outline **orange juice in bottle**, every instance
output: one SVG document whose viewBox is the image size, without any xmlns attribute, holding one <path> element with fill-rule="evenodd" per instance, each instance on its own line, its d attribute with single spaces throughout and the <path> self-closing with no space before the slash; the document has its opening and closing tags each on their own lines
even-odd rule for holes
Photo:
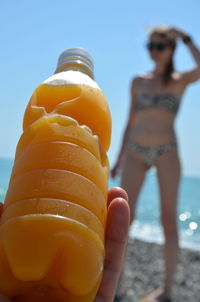
<svg viewBox="0 0 200 302">
<path fill-rule="evenodd" d="M 101 280 L 104 258 L 104 234 L 106 219 L 109 165 L 106 153 L 110 145 L 111 125 L 111 115 L 105 97 L 98 85 L 94 80 L 92 57 L 82 48 L 73 48 L 65 51 L 59 57 L 57 68 L 54 75 L 50 77 L 35 90 L 28 104 L 24 115 L 23 132 L 17 146 L 14 164 L 0 222 L 0 293 L 18 302 L 76 302 L 92 302 L 95 296 Z"/>
</svg>

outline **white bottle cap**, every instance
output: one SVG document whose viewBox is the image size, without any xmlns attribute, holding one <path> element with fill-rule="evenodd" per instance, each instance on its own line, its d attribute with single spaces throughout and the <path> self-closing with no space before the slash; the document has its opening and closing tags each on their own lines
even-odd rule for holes
<svg viewBox="0 0 200 302">
<path fill-rule="evenodd" d="M 66 64 L 70 63 L 74 63 L 83 65 L 89 69 L 92 73 L 93 75 L 94 69 L 93 59 L 92 57 L 85 49 L 81 48 L 71 48 L 62 52 L 59 57 L 56 69 L 56 73 L 59 69 L 60 71 L 60 67 Z"/>
</svg>

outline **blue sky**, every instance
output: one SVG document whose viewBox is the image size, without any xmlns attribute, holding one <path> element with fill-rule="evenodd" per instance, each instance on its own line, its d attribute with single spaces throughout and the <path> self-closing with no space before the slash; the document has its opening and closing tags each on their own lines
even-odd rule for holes
<svg viewBox="0 0 200 302">
<path fill-rule="evenodd" d="M 199 16 L 200 6 L 199 0 L 177 0 L 171 1 L 145 0 L 135 1 L 131 0 L 109 1 L 103 0 L 99 1 L 85 0 L 68 1 L 60 0 L 55 1 L 37 0 L 33 1 L 17 0 L 0 1 L 0 15 L 1 43 L 0 54 L 1 66 L 0 81 L 1 85 L 0 112 L 0 157 L 14 157 L 16 145 L 21 133 L 22 120 L 25 107 L 32 93 L 37 86 L 54 72 L 58 56 L 65 48 L 80 46 L 85 48 L 93 55 L 95 62 L 95 77 L 108 99 L 113 119 L 113 129 L 112 142 L 109 154 L 111 165 L 114 161 L 119 149 L 129 107 L 129 89 L 131 78 L 141 72 L 151 70 L 152 64 L 144 47 L 147 37 L 145 28 L 162 24 L 177 26 L 190 33 L 200 47 L 200 20 Z M 180 111 L 176 121 L 176 128 L 179 142 L 184 174 L 200 176 L 200 162 L 198 157 L 200 153 L 200 139 L 199 135 L 200 125 L 200 82 L 190 86 L 184 97 Z M 178 70 L 187 70 L 194 66 L 193 61 L 185 46 L 180 43 L 176 55 L 176 66 Z"/>
</svg>

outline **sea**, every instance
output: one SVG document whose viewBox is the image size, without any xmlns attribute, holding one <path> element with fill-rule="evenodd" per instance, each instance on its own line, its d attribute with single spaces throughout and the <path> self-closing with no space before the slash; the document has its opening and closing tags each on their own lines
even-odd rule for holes
<svg viewBox="0 0 200 302">
<path fill-rule="evenodd" d="M 179 196 L 177 219 L 179 232 L 180 244 L 181 247 L 200 251 L 200 177 L 196 177 L 182 176 L 181 180 Z M 151 169 L 147 176 L 139 197 L 137 208 L 135 221 L 131 227 L 130 232 L 130 237 L 131 237 L 150 242 L 155 242 L 162 245 L 164 239 L 159 217 L 160 215 L 160 210 L 159 193 L 157 180 L 154 169 Z M 0 202 L 4 202 L 4 200 L 13 164 L 13 159 L 1 158 L 0 161 Z M 119 186 L 120 182 L 120 177 L 114 180 L 110 179 L 109 182 L 109 187 Z"/>
</svg>

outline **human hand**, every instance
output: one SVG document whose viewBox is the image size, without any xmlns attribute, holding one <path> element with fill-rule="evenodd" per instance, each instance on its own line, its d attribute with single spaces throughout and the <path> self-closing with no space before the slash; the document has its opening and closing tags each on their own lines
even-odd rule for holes
<svg viewBox="0 0 200 302">
<path fill-rule="evenodd" d="M 107 223 L 105 237 L 105 258 L 104 269 L 101 283 L 97 294 L 93 302 L 112 302 L 116 291 L 124 259 L 128 236 L 129 225 L 130 221 L 130 212 L 128 204 L 128 197 L 125 191 L 120 188 L 116 187 L 109 190 L 108 195 L 108 206 Z M 7 298 L 0 295 L 0 302 L 13 302 Z M 3 205 L 4 204 L 0 203 L 0 216 L 2 211 Z"/>
<path fill-rule="evenodd" d="M 173 38 L 178 39 L 178 38 L 183 39 L 187 34 L 185 33 L 181 30 L 175 27 L 171 27 L 169 30 L 169 33 Z"/>
<path fill-rule="evenodd" d="M 96 297 L 93 302 L 112 302 L 115 295 L 119 279 L 123 264 L 127 242 L 128 237 L 128 233 L 130 221 L 130 212 L 128 204 L 128 197 L 125 191 L 118 187 L 116 187 L 109 190 L 108 197 L 108 207 L 107 224 L 105 238 L 105 257 L 104 270 L 102 280 Z"/>
</svg>

